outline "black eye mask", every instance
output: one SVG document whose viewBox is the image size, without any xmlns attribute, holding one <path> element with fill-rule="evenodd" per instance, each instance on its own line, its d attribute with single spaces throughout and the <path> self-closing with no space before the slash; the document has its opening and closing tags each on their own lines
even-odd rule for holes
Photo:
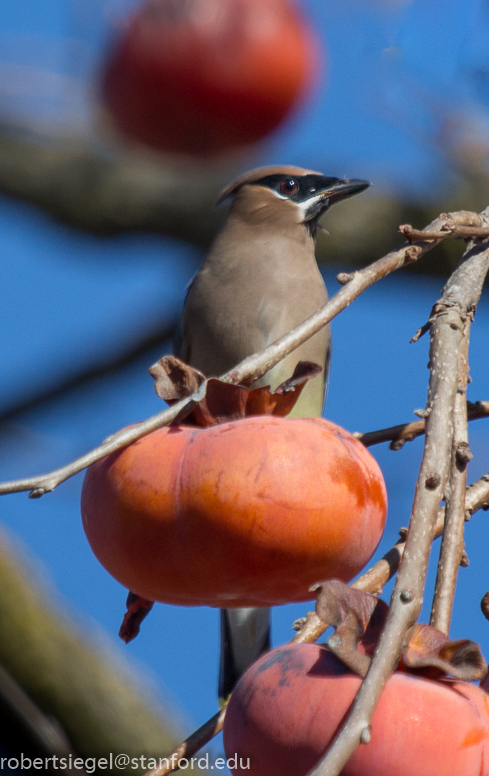
<svg viewBox="0 0 489 776">
<path fill-rule="evenodd" d="M 304 202 L 311 198 L 316 196 L 326 189 L 333 188 L 335 184 L 341 181 L 341 179 L 314 174 L 310 174 L 299 176 L 276 174 L 267 176 L 253 183 L 253 185 L 259 185 L 267 187 L 275 191 L 281 196 L 286 197 L 292 201 L 298 203 Z"/>
</svg>

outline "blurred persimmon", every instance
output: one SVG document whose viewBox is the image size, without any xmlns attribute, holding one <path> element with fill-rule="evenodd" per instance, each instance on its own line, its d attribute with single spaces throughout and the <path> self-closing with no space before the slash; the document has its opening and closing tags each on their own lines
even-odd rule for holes
<svg viewBox="0 0 489 776">
<path fill-rule="evenodd" d="M 318 40 L 297 7 L 288 0 L 147 0 L 135 12 L 109 51 L 102 75 L 102 99 L 117 128 L 127 137 L 159 151 L 206 157 L 248 146 L 262 138 L 278 126 L 310 85 L 319 69 Z"/>
</svg>

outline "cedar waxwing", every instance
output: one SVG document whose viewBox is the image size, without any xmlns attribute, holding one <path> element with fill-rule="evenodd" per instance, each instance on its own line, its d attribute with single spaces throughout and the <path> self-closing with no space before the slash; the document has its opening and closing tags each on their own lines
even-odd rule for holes
<svg viewBox="0 0 489 776">
<path fill-rule="evenodd" d="M 301 323 L 327 302 L 327 291 L 315 258 L 315 241 L 319 218 L 334 203 L 365 190 L 371 184 L 362 180 L 339 179 L 293 166 L 278 166 L 256 169 L 240 177 L 223 191 L 218 204 L 232 197 L 229 215 L 188 289 L 175 346 L 175 355 L 209 376 L 218 376 L 229 370 L 246 357 L 264 348 Z M 221 646 L 219 696 L 222 701 L 228 697 L 240 675 L 270 646 L 270 611 L 266 609 L 221 609 Z M 290 416 L 303 417 L 322 416 L 330 355 L 330 330 L 326 326 L 273 368 L 253 386 L 270 385 L 274 389 L 292 375 L 298 361 L 312 361 L 323 367 L 323 373 L 308 382 Z"/>
</svg>

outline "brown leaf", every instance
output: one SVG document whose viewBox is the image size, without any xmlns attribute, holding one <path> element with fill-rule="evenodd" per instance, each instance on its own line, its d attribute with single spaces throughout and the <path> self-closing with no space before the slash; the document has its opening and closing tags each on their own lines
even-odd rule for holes
<svg viewBox="0 0 489 776">
<path fill-rule="evenodd" d="M 364 591 L 355 589 L 338 580 L 329 580 L 320 584 L 320 591 L 316 603 L 316 614 L 325 624 L 337 627 L 350 611 L 354 611 L 362 632 L 364 633 L 378 600 L 375 596 Z"/>
<path fill-rule="evenodd" d="M 123 619 L 118 635 L 126 644 L 133 640 L 140 633 L 140 624 L 150 612 L 155 602 L 153 602 L 141 597 L 134 593 L 129 592 L 126 602 L 127 611 Z"/>
<path fill-rule="evenodd" d="M 327 643 L 332 652 L 351 670 L 361 676 L 365 676 L 385 623 L 388 610 L 387 604 L 369 593 L 354 589 L 337 580 L 330 580 L 321 584 L 316 604 L 316 614 L 326 625 L 334 627 L 335 631 Z M 483 679 L 487 673 L 487 666 L 478 645 L 470 640 L 451 641 L 449 637 L 432 626 L 417 624 L 408 633 L 408 643 L 402 654 L 399 669 L 415 673 L 420 673 L 431 678 L 452 677 L 461 681 L 473 681 Z"/>
<path fill-rule="evenodd" d="M 372 594 L 352 588 L 338 580 L 330 580 L 321 584 L 316 604 L 316 614 L 326 625 L 334 627 L 335 631 L 327 643 L 332 652 L 353 672 L 364 677 L 370 664 L 370 655 L 376 644 L 385 620 L 387 605 Z"/>
<path fill-rule="evenodd" d="M 246 406 L 249 389 L 243 386 L 226 383 L 216 378 L 212 378 L 208 380 L 205 398 L 195 406 L 187 421 L 193 422 L 202 427 L 206 427 L 244 418 L 246 414 Z"/>
<path fill-rule="evenodd" d="M 462 681 L 473 681 L 483 679 L 487 672 L 487 666 L 479 647 L 475 642 L 465 639 L 452 642 L 449 637 L 434 627 L 427 625 L 417 624 L 414 628 L 407 647 L 402 655 L 402 662 L 405 667 L 412 670 L 427 669 L 433 669 L 429 672 L 431 676 L 442 675 L 447 675 Z"/>
<path fill-rule="evenodd" d="M 275 391 L 271 392 L 269 386 L 251 390 L 243 385 L 237 385 L 212 378 L 207 381 L 206 396 L 199 402 L 187 408 L 175 421 L 207 427 L 256 415 L 270 415 L 287 416 L 297 401 L 306 382 L 322 372 L 322 367 L 311 362 L 299 362 L 291 378 L 280 385 Z M 155 380 L 155 390 L 158 396 L 171 404 L 194 393 L 205 380 L 205 375 L 174 356 L 165 356 L 148 370 Z"/>
<path fill-rule="evenodd" d="M 173 356 L 164 356 L 148 370 L 155 381 L 154 389 L 158 396 L 169 403 L 175 402 L 191 395 L 197 390 L 205 379 L 203 373 Z"/>
</svg>

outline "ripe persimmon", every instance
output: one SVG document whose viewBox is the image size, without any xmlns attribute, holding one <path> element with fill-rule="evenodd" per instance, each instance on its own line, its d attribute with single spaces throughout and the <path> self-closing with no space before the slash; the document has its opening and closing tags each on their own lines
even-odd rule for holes
<svg viewBox="0 0 489 776">
<path fill-rule="evenodd" d="M 251 666 L 238 682 L 229 702 L 224 727 L 224 745 L 226 756 L 236 758 L 236 772 L 256 776 L 305 776 L 317 764 L 345 717 L 360 686 L 361 678 L 353 674 L 323 646 L 315 644 L 289 644 L 266 654 Z M 359 746 L 342 771 L 343 776 L 489 776 L 489 699 L 483 690 L 466 682 L 439 681 L 397 671 L 389 678 L 373 717 L 370 744 Z M 245 771 L 238 766 L 244 763 Z"/>
<path fill-rule="evenodd" d="M 266 606 L 312 599 L 311 586 L 329 577 L 349 581 L 369 561 L 382 535 L 386 514 L 386 493 L 382 474 L 374 458 L 350 433 L 323 419 L 293 419 L 269 416 L 254 416 L 205 428 L 187 425 L 164 427 L 89 467 L 82 492 L 83 525 L 93 551 L 104 567 L 130 591 L 149 600 L 185 605 L 207 605 L 219 607 Z"/>
<path fill-rule="evenodd" d="M 102 76 L 102 99 L 116 125 L 127 137 L 160 151 L 206 157 L 236 149 L 256 142 L 277 127 L 310 84 L 318 65 L 318 45 L 316 37 L 296 6 L 287 0 L 147 0 L 136 11 L 109 52 Z"/>
</svg>

